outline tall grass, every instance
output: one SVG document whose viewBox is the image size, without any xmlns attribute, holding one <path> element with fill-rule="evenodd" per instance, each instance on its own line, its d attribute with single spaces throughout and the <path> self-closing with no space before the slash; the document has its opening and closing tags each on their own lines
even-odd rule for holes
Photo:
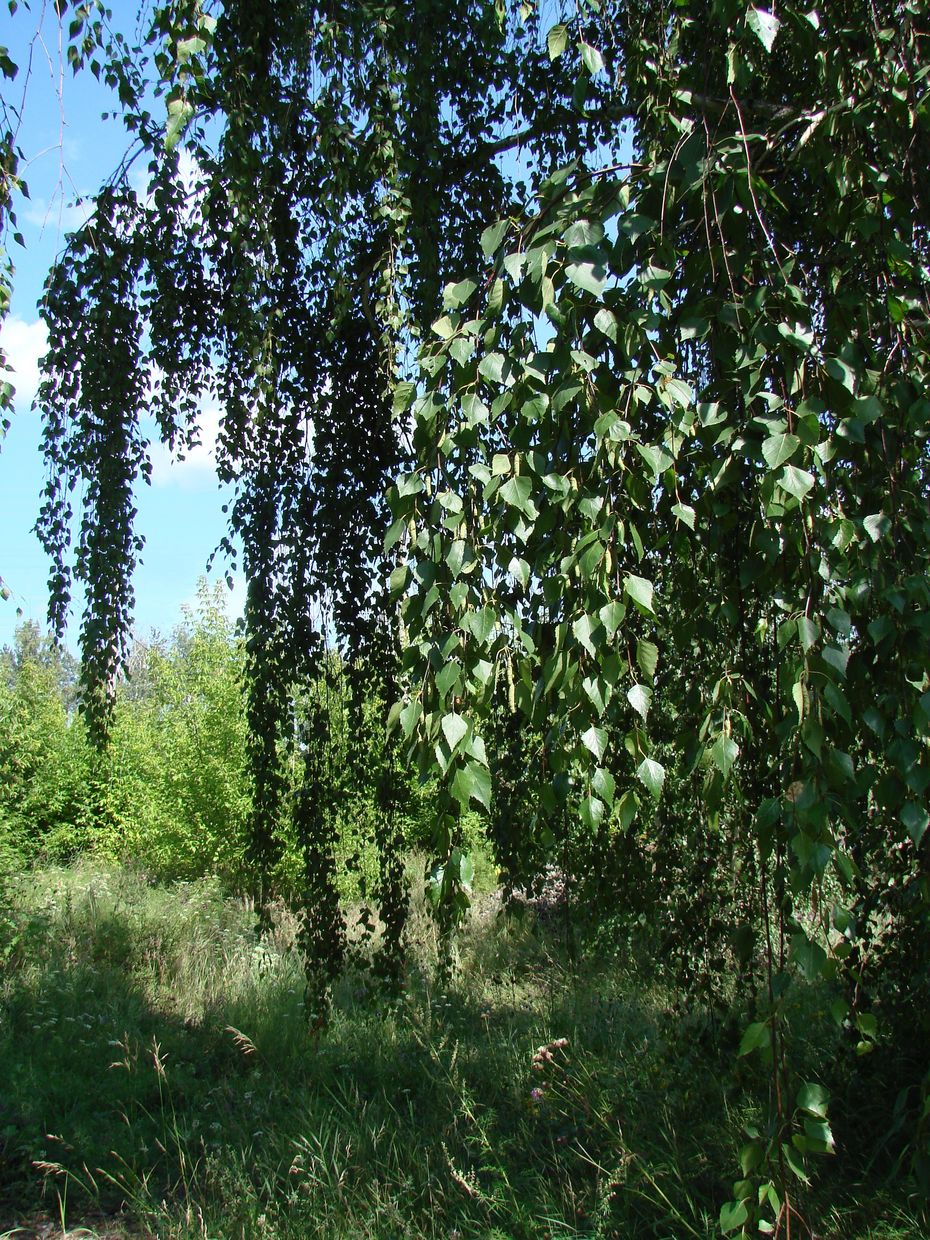
<svg viewBox="0 0 930 1240">
<path fill-rule="evenodd" d="M 330 1028 L 313 1034 L 304 1016 L 304 975 L 293 947 L 296 926 L 283 909 L 269 937 L 256 941 L 253 910 L 207 881 L 159 889 L 130 871 L 86 866 L 20 878 L 7 916 L 14 927 L 0 978 L 0 1230 L 40 1216 L 96 1234 L 233 1240 L 362 1237 L 509 1240 L 629 1237 L 711 1237 L 733 1177 L 732 1154 L 753 1104 L 733 1094 L 724 1034 L 700 1013 L 671 1013 L 668 996 L 631 967 L 568 964 L 559 935 L 533 918 L 505 920 L 493 895 L 484 896 L 463 939 L 459 973 L 445 989 L 434 982 L 432 930 L 424 913 L 413 918 L 410 968 L 401 997 L 383 990 L 364 970 L 348 975 L 336 990 Z M 871 1193 L 868 1210 L 854 1191 L 827 1208 L 836 1238 L 920 1235 L 910 1216 Z"/>
</svg>

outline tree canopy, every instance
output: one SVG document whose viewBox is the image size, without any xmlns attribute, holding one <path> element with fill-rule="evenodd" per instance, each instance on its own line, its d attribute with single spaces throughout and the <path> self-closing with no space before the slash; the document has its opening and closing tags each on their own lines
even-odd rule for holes
<svg viewBox="0 0 930 1240">
<path fill-rule="evenodd" d="M 234 486 L 228 553 L 240 546 L 249 586 L 246 619 L 257 862 L 273 859 L 290 696 L 328 641 L 383 676 L 393 699 L 384 784 L 403 744 L 442 779 L 435 837 L 442 914 L 452 921 L 468 900 L 457 826 L 464 810 L 483 810 L 508 883 L 527 883 L 553 861 L 666 904 L 678 939 L 714 954 L 736 941 L 736 965 L 761 952 L 763 988 L 740 1050 L 769 1064 L 774 1121 L 750 1139 L 724 1228 L 791 1226 L 785 1178 L 834 1145 L 817 1083 L 792 1081 L 783 1024 L 793 978 L 824 982 L 863 1052 L 881 1037 L 871 1005 L 882 977 L 895 979 L 885 1003 L 915 1020 L 929 924 L 928 344 L 930 107 L 926 7 L 917 0 L 838 0 L 827 6 L 718 0 L 632 0 L 547 8 L 502 3 L 181 3 L 158 6 L 137 47 L 114 33 L 96 4 L 73 9 L 70 56 L 113 86 L 133 146 L 50 276 L 44 306 L 50 341 L 41 396 L 50 479 L 39 527 L 52 561 L 52 622 L 63 629 L 74 576 L 88 589 L 81 638 L 85 707 L 101 731 L 131 625 L 135 486 L 148 475 L 152 434 L 181 451 L 196 441 L 201 397 L 220 401 L 219 474 Z M 720 918 L 687 897 L 710 862 L 729 875 Z M 326 870 L 327 827 L 307 797 L 308 882 Z M 133 190 L 128 170 L 146 163 L 148 192 Z"/>
</svg>

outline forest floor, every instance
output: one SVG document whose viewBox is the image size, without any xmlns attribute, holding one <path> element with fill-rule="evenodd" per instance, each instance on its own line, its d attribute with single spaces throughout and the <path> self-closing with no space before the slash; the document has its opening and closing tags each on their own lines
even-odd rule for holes
<svg viewBox="0 0 930 1240">
<path fill-rule="evenodd" d="M 209 881 L 155 888 L 134 872 L 86 864 L 21 878 L 11 892 L 0 971 L 0 1239 L 312 1240 L 575 1240 L 708 1239 L 719 1234 L 718 1214 L 739 1175 L 738 1153 L 746 1126 L 759 1120 L 761 1100 L 733 1069 L 740 1025 L 710 1012 L 684 1010 L 665 986 L 606 949 L 577 960 L 558 917 L 504 917 L 495 894 L 481 898 L 461 942 L 454 982 L 440 987 L 432 973 L 433 930 L 419 903 L 411 926 L 412 962 L 399 997 L 358 969 L 337 985 L 328 1028 L 313 1033 L 304 1010 L 304 976 L 294 947 L 294 920 L 282 911 L 270 936 L 256 941 L 253 910 Z M 904 1240 L 925 1235 L 898 1188 L 873 1167 L 871 1181 L 842 1176 L 831 1159 L 817 1188 L 798 1200 L 820 1240 Z"/>
</svg>

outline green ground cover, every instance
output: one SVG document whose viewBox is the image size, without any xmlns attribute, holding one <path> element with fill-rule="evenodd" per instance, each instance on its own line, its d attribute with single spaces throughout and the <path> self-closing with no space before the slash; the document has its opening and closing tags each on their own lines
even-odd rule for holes
<svg viewBox="0 0 930 1240">
<path fill-rule="evenodd" d="M 303 1008 L 304 982 L 292 917 L 282 911 L 271 934 L 257 941 L 249 903 L 226 897 L 212 880 L 155 887 L 137 872 L 85 863 L 14 880 L 5 911 L 0 1029 L 0 1231 L 7 1235 L 82 1235 L 237 1238 L 370 1237 L 455 1238 L 714 1237 L 732 1178 L 732 1151 L 755 1116 L 751 1093 L 739 1089 L 732 1072 L 736 1026 L 718 1014 L 680 1008 L 643 966 L 610 958 L 572 960 L 559 912 L 530 906 L 522 918 L 503 917 L 493 890 L 480 897 L 461 944 L 459 969 L 445 988 L 433 981 L 434 931 L 424 913 L 411 920 L 411 962 L 401 996 L 388 994 L 362 969 L 350 970 L 337 987 L 329 1029 L 310 1029 Z M 874 1164 L 868 1181 L 823 1177 L 811 1206 L 829 1240 L 920 1237 L 922 1228 L 881 1180 L 888 1167 Z"/>
</svg>

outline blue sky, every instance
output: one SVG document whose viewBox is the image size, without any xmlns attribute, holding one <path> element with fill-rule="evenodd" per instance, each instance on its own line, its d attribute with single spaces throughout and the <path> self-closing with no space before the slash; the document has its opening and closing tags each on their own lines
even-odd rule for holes
<svg viewBox="0 0 930 1240">
<path fill-rule="evenodd" d="M 26 160 L 21 170 L 31 195 L 16 202 L 17 223 L 26 243 L 24 250 L 5 237 L 16 265 L 12 311 L 0 330 L 17 389 L 16 410 L 8 436 L 0 445 L 0 576 L 12 597 L 0 603 L 0 646 L 9 642 L 22 618 L 46 622 L 48 563 L 33 531 L 46 476 L 40 450 L 41 417 L 32 407 L 45 338 L 38 308 L 44 280 L 68 233 L 87 217 L 80 197 L 93 194 L 118 165 L 129 140 L 120 121 L 100 119 L 116 102 L 86 69 L 75 77 L 63 61 L 53 4 L 40 0 L 31 12 L 21 6 L 12 18 L 5 4 L 0 5 L 0 44 L 6 45 L 21 71 L 13 84 L 0 78 L 0 97 L 23 114 L 17 142 Z M 218 428 L 219 410 L 206 408 L 201 421 L 202 446 L 179 463 L 159 444 L 152 449 L 152 485 L 137 487 L 137 529 L 147 540 L 135 577 L 137 636 L 148 639 L 153 630 L 167 636 L 181 618 L 183 605 L 195 602 L 198 581 L 227 529 L 210 446 Z M 228 608 L 233 617 L 241 614 L 245 590 L 241 575 L 235 581 Z M 66 642 L 76 650 L 80 623 L 81 599 L 76 597 Z M 128 36 L 139 6 L 134 3 L 116 8 Z M 520 152 L 508 152 L 501 160 L 516 177 L 523 171 Z M 218 558 L 214 578 L 225 578 L 225 564 Z M 37 13 L 44 15 L 42 28 L 36 32 Z M 616 157 L 605 149 L 605 163 Z"/>
<path fill-rule="evenodd" d="M 101 113 L 114 107 L 108 92 L 86 71 L 75 78 L 69 69 L 61 70 L 57 25 L 52 5 L 48 5 L 43 29 L 36 38 L 37 13 L 21 8 L 10 18 L 5 4 L 0 12 L 0 39 L 20 68 L 15 82 L 0 85 L 5 102 L 19 108 L 25 92 L 18 142 L 26 161 L 21 171 L 31 196 L 16 203 L 17 224 L 27 244 L 24 250 L 5 237 L 16 268 L 11 313 L 0 331 L 17 389 L 16 410 L 10 431 L 0 446 L 0 575 L 12 595 L 0 604 L 0 645 L 8 643 L 24 617 L 45 623 L 48 564 L 33 530 L 46 477 L 40 450 L 41 418 L 31 407 L 45 338 L 38 310 L 43 281 L 68 232 L 85 218 L 79 196 L 91 194 L 116 166 L 128 140 L 119 121 L 101 121 Z M 219 417 L 214 409 L 204 414 L 203 446 L 181 463 L 172 461 L 166 448 L 153 449 L 153 483 L 138 488 L 138 528 L 147 540 L 136 576 L 136 630 L 140 637 L 170 632 L 181 617 L 182 605 L 192 602 L 209 557 L 226 530 L 210 447 Z M 76 649 L 81 614 L 72 615 L 66 642 Z M 230 612 L 240 613 L 244 591 L 239 579 L 230 600 Z M 31 44 L 32 71 L 26 74 Z"/>
</svg>

